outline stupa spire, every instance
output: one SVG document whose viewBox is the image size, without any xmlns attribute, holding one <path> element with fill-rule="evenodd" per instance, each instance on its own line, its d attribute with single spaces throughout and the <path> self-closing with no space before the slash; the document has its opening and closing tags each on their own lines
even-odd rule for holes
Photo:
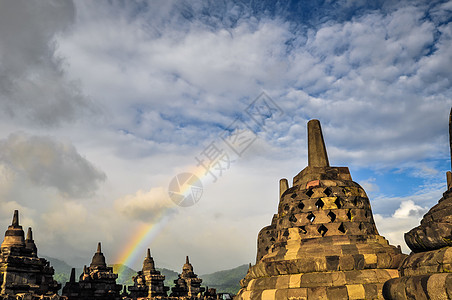
<svg viewBox="0 0 452 300">
<path fill-rule="evenodd" d="M 19 214 L 18 210 L 15 210 L 13 215 L 12 224 L 13 227 L 18 227 L 19 225 Z"/>
<path fill-rule="evenodd" d="M 151 258 L 151 255 L 150 248 L 147 249 L 147 254 L 146 258 Z"/>
<path fill-rule="evenodd" d="M 97 253 L 102 253 L 101 250 L 101 242 L 98 242 L 97 251 Z"/>
<path fill-rule="evenodd" d="M 329 163 L 327 153 L 319 120 L 313 119 L 308 122 L 308 166 L 313 167 L 329 167 Z"/>
<path fill-rule="evenodd" d="M 33 228 L 29 227 L 28 228 L 26 239 L 28 241 L 33 241 L 33 238 L 32 229 Z"/>
<path fill-rule="evenodd" d="M 72 268 L 71 270 L 70 279 L 70 283 L 75 283 L 75 268 Z"/>
</svg>

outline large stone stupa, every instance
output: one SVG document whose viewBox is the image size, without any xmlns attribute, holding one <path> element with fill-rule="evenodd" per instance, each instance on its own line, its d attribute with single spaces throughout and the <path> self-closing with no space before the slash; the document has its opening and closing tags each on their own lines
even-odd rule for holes
<svg viewBox="0 0 452 300">
<path fill-rule="evenodd" d="M 404 257 L 399 248 L 390 245 L 385 238 L 379 235 L 375 225 L 369 200 L 363 188 L 353 180 L 347 167 L 330 167 L 319 120 L 310 120 L 308 124 L 308 166 L 293 178 L 293 186 L 289 188 L 287 179 L 280 180 L 280 200 L 277 214 L 273 216 L 271 225 L 263 228 L 258 235 L 258 244 L 256 264 L 250 267 L 246 276 L 241 282 L 242 287 L 235 299 L 382 299 L 382 285 L 388 280 L 399 276 L 397 268 Z"/>
</svg>

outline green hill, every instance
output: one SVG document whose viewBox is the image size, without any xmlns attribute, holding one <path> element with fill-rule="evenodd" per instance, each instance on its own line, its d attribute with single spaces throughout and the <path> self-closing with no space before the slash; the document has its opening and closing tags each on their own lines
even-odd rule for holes
<svg viewBox="0 0 452 300">
<path fill-rule="evenodd" d="M 243 265 L 229 270 L 225 270 L 199 276 L 199 277 L 203 279 L 202 285 L 211 288 L 215 288 L 217 291 L 217 293 L 224 292 L 235 294 L 237 294 L 240 288 L 239 281 L 244 278 L 248 270 L 248 265 Z"/>
<path fill-rule="evenodd" d="M 165 282 L 164 282 L 166 286 L 170 287 L 170 288 L 174 286 L 174 279 L 175 281 L 178 277 L 178 273 L 172 270 L 171 270 L 164 268 L 156 268 L 157 270 L 161 272 L 162 275 L 165 275 Z"/>
<path fill-rule="evenodd" d="M 216 288 L 217 292 L 226 292 L 236 294 L 240 288 L 239 281 L 245 277 L 248 269 L 248 265 L 243 265 L 236 268 L 216 272 L 199 276 L 199 277 L 203 279 L 202 285 L 211 288 Z M 54 279 L 64 286 L 69 280 L 72 267 L 62 260 L 43 256 L 43 257 L 47 259 L 55 270 Z M 118 274 L 117 283 L 123 285 L 133 285 L 132 276 L 136 275 L 136 271 L 122 264 L 113 264 L 109 267 L 113 267 L 113 271 Z M 165 278 L 165 285 L 170 287 L 170 288 L 174 286 L 174 282 L 178 277 L 178 272 L 164 268 L 157 268 Z M 82 268 L 76 268 L 76 280 L 78 281 L 79 277 L 82 272 Z"/>
</svg>

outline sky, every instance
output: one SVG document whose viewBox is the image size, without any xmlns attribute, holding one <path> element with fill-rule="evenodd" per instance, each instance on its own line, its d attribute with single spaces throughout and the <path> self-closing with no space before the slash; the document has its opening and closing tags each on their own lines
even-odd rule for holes
<svg viewBox="0 0 452 300">
<path fill-rule="evenodd" d="M 21 226 L 32 227 L 39 254 L 61 259 L 78 268 L 89 263 L 100 240 L 107 263 L 124 263 L 135 269 L 140 268 L 149 246 L 157 266 L 180 271 L 187 254 L 199 275 L 255 262 L 258 230 L 270 223 L 279 201 L 279 178 L 291 179 L 307 165 L 306 124 L 309 119 L 320 119 L 331 166 L 349 166 L 353 180 L 363 186 L 370 199 L 379 233 L 408 253 L 403 237 L 441 197 L 446 187 L 445 172 L 450 170 L 448 119 L 452 101 L 452 1 L 333 1 L 261 1 L 241 0 L 207 1 L 120 1 L 0 0 L 0 224 L 0 228 L 7 229 L 15 209 L 19 209 Z M 184 173 L 197 175 L 197 193 L 187 207 L 177 205 L 173 193 Z"/>
</svg>

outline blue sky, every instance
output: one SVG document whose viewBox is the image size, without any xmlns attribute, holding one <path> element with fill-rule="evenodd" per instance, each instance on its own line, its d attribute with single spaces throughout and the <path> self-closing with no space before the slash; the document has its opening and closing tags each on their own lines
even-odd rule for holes
<svg viewBox="0 0 452 300">
<path fill-rule="evenodd" d="M 452 101 L 452 1 L 328 1 L 30 1 L 0 1 L 0 177 L 0 224 L 5 231 L 14 209 L 20 209 L 22 226 L 32 226 L 40 253 L 62 259 L 77 266 L 88 263 L 98 241 L 102 241 L 107 261 L 114 262 L 139 225 L 157 222 L 163 213 L 172 217 L 150 244 L 157 265 L 178 270 L 189 254 L 198 274 L 254 262 L 258 230 L 269 224 L 278 204 L 278 182 L 281 177 L 291 179 L 307 165 L 306 122 L 313 118 L 321 120 L 331 165 L 350 167 L 353 179 L 364 187 L 369 195 L 378 229 L 390 242 L 408 251 L 403 241 L 403 233 L 416 226 L 424 213 L 438 201 L 445 189 L 445 172 L 450 169 L 448 134 L 448 117 Z M 255 141 L 215 182 L 207 176 L 203 180 L 203 196 L 196 205 L 186 208 L 176 207 L 167 195 L 168 184 L 175 175 L 192 170 L 196 165 L 196 158 L 212 143 L 222 144 L 221 134 L 236 120 L 247 119 L 246 108 L 263 92 L 269 96 L 282 112 L 266 120 L 264 126 L 254 126 Z M 139 268 L 141 261 L 130 267 Z"/>
</svg>

